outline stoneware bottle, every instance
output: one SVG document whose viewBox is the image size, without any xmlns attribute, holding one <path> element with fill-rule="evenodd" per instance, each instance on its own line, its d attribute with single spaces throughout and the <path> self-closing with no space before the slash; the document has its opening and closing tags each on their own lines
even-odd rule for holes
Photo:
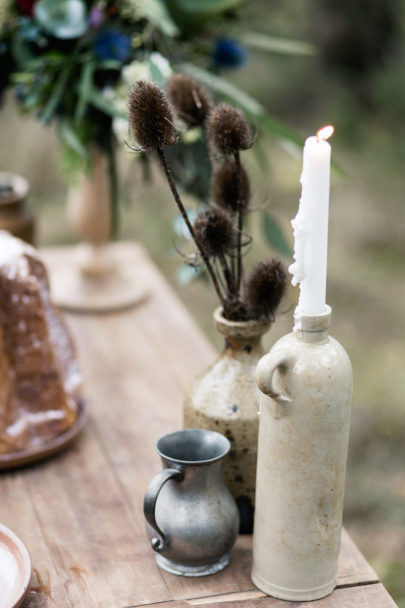
<svg viewBox="0 0 405 608">
<path fill-rule="evenodd" d="M 331 593 L 336 584 L 337 566 L 340 544 L 345 474 L 349 433 L 352 386 L 352 371 L 349 357 L 341 345 L 327 334 L 332 310 L 328 307 L 323 315 L 301 317 L 294 332 L 281 338 L 258 363 L 256 378 L 261 391 L 257 481 L 252 580 L 258 588 L 270 595 L 284 600 L 297 601 L 315 600 Z"/>
<path fill-rule="evenodd" d="M 258 424 L 258 407 L 260 396 L 255 380 L 255 370 L 257 363 L 264 353 L 261 341 L 262 336 L 271 327 L 268 322 L 258 321 L 236 322 L 225 319 L 222 315 L 222 308 L 217 308 L 214 313 L 214 321 L 217 329 L 225 338 L 224 350 L 212 365 L 193 381 L 184 401 L 184 428 L 201 428 L 217 431 L 225 435 L 231 443 L 231 449 L 224 463 L 224 479 L 238 505 L 242 533 L 252 533 L 256 475 Z"/>
</svg>

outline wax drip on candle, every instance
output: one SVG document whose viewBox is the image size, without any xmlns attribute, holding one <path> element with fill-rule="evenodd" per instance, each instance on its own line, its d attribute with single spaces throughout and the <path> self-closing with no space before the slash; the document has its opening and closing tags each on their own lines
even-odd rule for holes
<svg viewBox="0 0 405 608">
<path fill-rule="evenodd" d="M 292 276 L 291 282 L 294 286 L 300 283 L 300 299 L 294 316 L 295 322 L 294 331 L 300 330 L 302 315 L 321 312 L 322 305 L 320 301 L 322 297 L 320 289 L 321 283 L 313 272 L 322 273 L 322 263 L 320 259 L 314 259 L 314 239 L 320 240 L 324 236 L 325 248 L 320 250 L 326 272 L 327 219 L 328 211 L 330 146 L 328 154 L 324 154 L 323 141 L 327 139 L 333 134 L 334 128 L 329 125 L 320 129 L 315 136 L 307 139 L 305 143 L 303 159 L 303 169 L 300 181 L 302 185 L 302 192 L 296 217 L 291 222 L 294 234 L 294 262 L 288 269 Z M 327 178 L 327 191 L 323 188 Z M 315 226 L 321 229 L 318 233 Z M 320 157 L 324 158 L 320 165 Z M 326 281 L 326 273 L 323 280 Z"/>
</svg>

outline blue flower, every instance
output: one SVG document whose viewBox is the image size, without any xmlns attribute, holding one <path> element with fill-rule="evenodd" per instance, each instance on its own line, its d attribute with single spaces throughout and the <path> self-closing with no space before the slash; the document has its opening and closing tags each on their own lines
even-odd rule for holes
<svg viewBox="0 0 405 608">
<path fill-rule="evenodd" d="M 213 61 L 218 67 L 233 68 L 237 68 L 242 66 L 246 63 L 247 57 L 247 53 L 246 49 L 233 39 L 225 38 L 221 38 L 217 40 L 213 55 Z"/>
<path fill-rule="evenodd" d="M 131 52 L 131 38 L 118 29 L 113 27 L 101 30 L 95 41 L 95 52 L 99 60 L 116 60 L 122 63 L 129 59 Z"/>
</svg>

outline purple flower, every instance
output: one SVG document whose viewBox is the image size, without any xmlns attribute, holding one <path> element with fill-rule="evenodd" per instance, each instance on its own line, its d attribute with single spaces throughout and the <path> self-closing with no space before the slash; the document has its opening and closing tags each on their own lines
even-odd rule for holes
<svg viewBox="0 0 405 608">
<path fill-rule="evenodd" d="M 100 26 L 104 19 L 104 15 L 103 12 L 99 6 L 94 6 L 91 10 L 89 16 L 89 23 L 92 28 L 96 29 Z"/>
<path fill-rule="evenodd" d="M 131 42 L 130 37 L 125 34 L 117 28 L 111 27 L 109 28 L 101 29 L 95 41 L 95 52 L 99 60 L 115 60 L 124 63 L 128 60 L 131 54 Z"/>
<path fill-rule="evenodd" d="M 225 38 L 221 38 L 217 40 L 213 55 L 213 61 L 218 67 L 231 68 L 237 68 L 242 66 L 246 63 L 247 57 L 247 53 L 246 49 L 233 39 Z"/>
</svg>

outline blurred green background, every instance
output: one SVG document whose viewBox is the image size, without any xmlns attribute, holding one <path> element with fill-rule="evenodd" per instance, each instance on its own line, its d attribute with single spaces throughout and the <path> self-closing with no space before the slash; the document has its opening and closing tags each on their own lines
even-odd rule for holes
<svg viewBox="0 0 405 608">
<path fill-rule="evenodd" d="M 226 74 L 227 78 L 256 97 L 273 113 L 306 138 L 326 123 L 336 126 L 332 140 L 333 158 L 343 170 L 332 173 L 327 300 L 333 309 L 332 334 L 344 345 L 352 360 L 355 386 L 344 523 L 401 608 L 405 608 L 405 459 L 404 455 L 405 327 L 403 304 L 405 297 L 405 251 L 403 202 L 405 147 L 404 21 L 405 7 L 404 1 L 336 0 L 294 2 L 290 0 L 250 0 L 238 11 L 239 29 L 312 42 L 317 47 L 314 55 L 300 55 L 250 49 L 246 67 Z M 222 342 L 211 326 L 211 312 L 216 303 L 212 288 L 199 281 L 182 286 L 176 279 L 181 261 L 173 246 L 177 238 L 169 226 L 177 213 L 157 167 L 153 167 L 151 182 L 144 183 L 140 164 L 131 158 L 131 153 L 123 147 L 120 153 L 122 239 L 135 239 L 144 245 L 201 326 L 219 349 Z M 39 245 L 74 242 L 74 234 L 65 221 L 64 206 L 67 188 L 61 177 L 58 142 L 53 130 L 19 114 L 11 93 L 0 111 L 0 168 L 26 176 L 31 184 L 30 201 L 39 220 Z M 259 135 L 259 144 L 266 154 L 261 164 L 252 150 L 243 155 L 252 173 L 256 205 L 268 201 L 273 215 L 278 219 L 292 246 L 292 233 L 289 222 L 296 213 L 300 193 L 301 151 L 275 138 Z M 291 328 L 297 292 L 291 288 L 267 340 L 268 346 Z M 255 237 L 252 259 L 273 255 L 262 236 L 259 210 L 251 215 L 249 230 Z"/>
</svg>

